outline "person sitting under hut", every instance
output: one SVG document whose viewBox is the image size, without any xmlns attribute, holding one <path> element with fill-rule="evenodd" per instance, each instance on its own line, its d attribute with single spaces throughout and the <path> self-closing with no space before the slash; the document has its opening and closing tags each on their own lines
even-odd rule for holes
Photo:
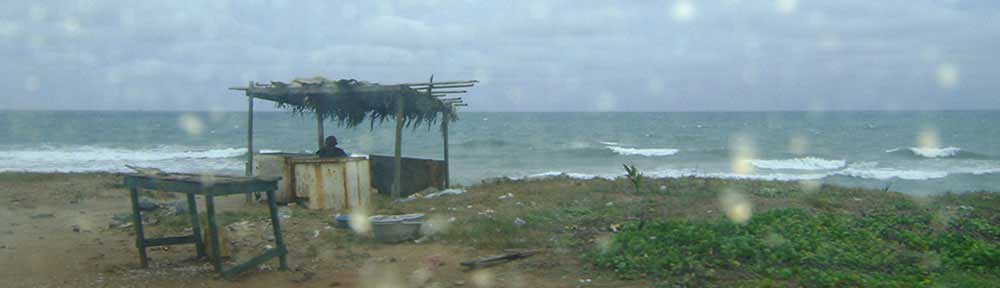
<svg viewBox="0 0 1000 288">
<path fill-rule="evenodd" d="M 324 147 L 318 150 L 316 154 L 321 158 L 325 158 L 346 157 L 348 156 L 346 152 L 337 146 L 338 144 L 337 138 L 334 136 L 329 136 L 325 138 Z"/>
</svg>

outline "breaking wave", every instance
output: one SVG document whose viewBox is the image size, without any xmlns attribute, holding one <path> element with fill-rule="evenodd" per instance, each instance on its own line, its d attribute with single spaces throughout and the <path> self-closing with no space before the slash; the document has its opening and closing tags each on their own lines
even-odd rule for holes
<svg viewBox="0 0 1000 288">
<path fill-rule="evenodd" d="M 600 178 L 607 179 L 614 179 L 616 176 L 602 176 L 589 174 L 555 171 L 546 172 L 520 177 L 508 177 L 509 179 L 514 180 L 538 180 L 564 177 L 573 179 L 588 180 Z"/>
<path fill-rule="evenodd" d="M 814 181 L 837 176 L 874 180 L 888 180 L 895 179 L 916 181 L 937 179 L 959 174 L 983 175 L 1000 173 L 1000 167 L 957 167 L 945 170 L 909 170 L 893 168 L 886 168 L 876 167 L 877 163 L 871 162 L 864 162 L 841 170 L 821 172 L 799 173 L 769 173 L 743 174 L 727 172 L 712 172 L 689 168 L 664 169 L 645 171 L 645 176 L 653 178 L 682 178 L 689 177 L 742 180 L 791 181 Z M 623 173 L 591 174 L 556 171 L 547 172 L 516 177 L 506 177 L 511 180 L 524 180 L 528 181 L 558 178 L 565 178 L 585 180 L 598 179 L 614 179 L 625 176 Z"/>
<path fill-rule="evenodd" d="M 641 156 L 656 157 L 675 155 L 680 151 L 678 149 L 664 148 L 630 148 L 618 146 L 606 146 L 606 148 L 620 155 L 629 156 Z"/>
<path fill-rule="evenodd" d="M 63 149 L 31 149 L 5 150 L 0 159 L 25 161 L 44 160 L 54 160 L 59 159 L 77 161 L 103 161 L 110 160 L 133 161 L 150 161 L 176 159 L 230 158 L 245 155 L 246 148 L 229 148 L 197 150 L 169 147 L 161 147 L 137 150 L 129 149 L 88 146 L 82 146 Z"/>
<path fill-rule="evenodd" d="M 27 148 L 4 150 L 0 154 L 0 172 L 131 172 L 124 164 L 157 167 L 169 171 L 236 171 L 241 170 L 244 162 L 241 156 L 245 155 L 245 148 L 192 149 L 183 147 L 167 146 L 144 149 L 132 149 L 91 146 L 75 146 L 77 147 L 55 148 L 45 147 L 32 149 Z"/>
<path fill-rule="evenodd" d="M 925 158 L 942 158 L 955 157 L 960 155 L 975 156 L 962 150 L 961 148 L 955 147 L 933 148 L 907 147 L 909 148 L 894 148 L 885 151 L 888 153 L 908 153 L 914 156 Z"/>
<path fill-rule="evenodd" d="M 803 157 L 805 158 L 800 158 L 776 160 L 760 160 L 756 159 L 750 161 L 753 166 L 763 169 L 780 170 L 829 170 L 840 169 L 846 167 L 846 160 L 830 160 L 813 157 Z"/>
<path fill-rule="evenodd" d="M 886 168 L 870 168 L 866 169 L 862 168 L 849 168 L 836 173 L 839 175 L 858 178 L 880 180 L 898 179 L 909 180 L 927 180 L 947 177 L 950 173 L 943 171 L 906 170 Z"/>
<path fill-rule="evenodd" d="M 696 177 L 706 178 L 729 179 L 752 180 L 785 181 L 793 181 L 816 180 L 822 179 L 830 175 L 830 173 L 779 173 L 757 174 L 745 174 L 721 172 L 706 172 L 695 169 L 663 169 L 648 173 L 650 177 L 659 178 L 673 178 Z"/>
</svg>

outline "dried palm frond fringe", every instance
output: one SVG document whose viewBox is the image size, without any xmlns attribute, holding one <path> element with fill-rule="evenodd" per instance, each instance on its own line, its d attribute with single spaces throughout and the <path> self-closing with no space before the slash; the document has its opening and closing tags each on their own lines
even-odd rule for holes
<svg viewBox="0 0 1000 288">
<path fill-rule="evenodd" d="M 431 126 L 437 122 L 439 117 L 447 113 L 447 120 L 455 121 L 457 116 L 452 106 L 427 93 L 421 92 L 404 85 L 382 85 L 350 79 L 343 79 L 334 81 L 319 77 L 305 79 L 296 79 L 291 83 L 273 82 L 269 85 L 253 85 L 247 88 L 247 96 L 276 102 L 276 107 L 289 109 L 297 113 L 313 112 L 318 114 L 325 119 L 335 119 L 340 126 L 353 127 L 360 125 L 366 118 L 370 119 L 372 130 L 376 121 L 380 124 L 386 120 L 394 120 L 397 113 L 397 100 L 402 99 L 404 126 L 415 128 L 423 124 Z"/>
</svg>

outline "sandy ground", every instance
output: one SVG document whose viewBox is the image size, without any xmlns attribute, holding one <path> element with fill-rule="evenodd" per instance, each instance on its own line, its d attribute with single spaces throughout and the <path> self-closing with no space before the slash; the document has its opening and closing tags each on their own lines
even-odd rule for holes
<svg viewBox="0 0 1000 288">
<path fill-rule="evenodd" d="M 335 241 L 351 231 L 330 228 L 329 217 L 300 218 L 293 216 L 282 221 L 283 229 L 289 251 L 289 271 L 276 271 L 277 259 L 232 281 L 221 279 L 204 259 L 196 259 L 193 245 L 171 246 L 167 249 L 150 248 L 151 268 L 140 269 L 132 228 L 108 227 L 114 213 L 130 212 L 127 193 L 121 186 L 121 177 L 108 174 L 0 174 L 0 264 L 0 278 L 6 287 L 569 287 L 580 286 L 580 280 L 588 277 L 585 273 L 562 265 L 543 255 L 482 270 L 467 271 L 457 263 L 473 258 L 496 253 L 437 242 L 418 244 L 409 243 L 393 245 L 345 243 L 318 243 L 322 241 Z M 249 254 L 268 244 L 266 222 L 261 219 L 242 222 L 258 229 L 253 233 L 229 233 L 238 257 Z M 221 199 L 223 210 L 239 210 L 264 211 L 262 205 L 246 206 L 241 195 Z M 156 236 L 170 233 L 157 225 L 149 225 L 146 234 Z M 331 233 L 322 237 L 314 237 L 318 233 Z"/>
</svg>

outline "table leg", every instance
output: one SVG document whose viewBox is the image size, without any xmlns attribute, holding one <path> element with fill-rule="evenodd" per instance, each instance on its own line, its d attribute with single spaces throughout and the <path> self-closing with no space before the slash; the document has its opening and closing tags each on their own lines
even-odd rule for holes
<svg viewBox="0 0 1000 288">
<path fill-rule="evenodd" d="M 140 210 L 138 196 L 138 189 L 131 187 L 130 192 L 131 204 L 133 212 L 133 218 L 136 236 L 136 246 L 138 249 L 141 267 L 146 268 L 148 267 L 144 235 L 141 212 Z"/>
<path fill-rule="evenodd" d="M 280 224 L 280 219 L 278 215 L 278 209 L 275 200 L 275 193 L 272 189 L 266 192 L 267 196 L 267 200 L 269 207 L 276 247 L 281 253 L 279 257 L 280 270 L 288 270 L 286 257 L 287 250 L 283 242 Z"/>
<path fill-rule="evenodd" d="M 211 242 L 212 248 L 211 254 L 213 263 L 216 271 L 220 273 L 224 272 L 222 264 L 220 240 L 218 236 L 218 230 L 215 217 L 214 197 L 210 195 L 205 195 L 206 202 L 207 214 L 209 229 L 209 237 Z"/>
<path fill-rule="evenodd" d="M 197 207 L 195 195 L 194 193 L 187 193 L 187 202 L 193 230 L 193 236 L 196 242 L 197 257 L 205 257 L 206 255 L 204 242 L 203 242 L 200 224 L 198 217 Z"/>
</svg>

